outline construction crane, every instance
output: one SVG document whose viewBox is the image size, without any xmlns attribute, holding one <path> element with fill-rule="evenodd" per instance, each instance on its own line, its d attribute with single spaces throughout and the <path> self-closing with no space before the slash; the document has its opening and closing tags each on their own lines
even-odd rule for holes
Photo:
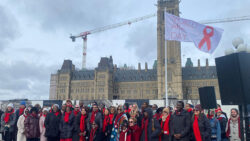
<svg viewBox="0 0 250 141">
<path fill-rule="evenodd" d="M 142 17 L 136 18 L 126 21 L 110 25 L 105 26 L 91 30 L 83 32 L 79 34 L 74 36 L 72 34 L 70 37 L 74 43 L 76 39 L 77 38 L 81 37 L 83 40 L 83 52 L 82 65 L 82 69 L 86 69 L 86 65 L 87 45 L 87 37 L 88 35 L 104 31 L 111 29 L 117 28 L 126 25 L 132 25 L 130 24 L 134 23 L 148 19 L 156 16 L 157 14 L 155 13 L 153 14 L 147 15 Z M 219 19 L 208 20 L 200 21 L 200 23 L 204 24 L 208 24 L 223 23 L 232 22 L 241 21 L 250 20 L 250 15 L 247 16 L 235 17 L 234 17 Z"/>
<path fill-rule="evenodd" d="M 82 65 L 82 69 L 86 69 L 86 61 L 87 51 L 86 53 L 87 49 L 87 37 L 88 35 L 104 31 L 111 29 L 117 28 L 125 25 L 132 25 L 130 24 L 134 23 L 144 20 L 151 18 L 156 16 L 156 14 L 149 14 L 151 15 L 147 15 L 142 17 L 136 18 L 126 21 L 110 25 L 105 26 L 91 30 L 83 32 L 78 35 L 73 36 L 72 34 L 70 37 L 72 39 L 73 43 L 77 37 L 78 39 L 80 36 L 83 40 L 83 52 Z"/>
</svg>

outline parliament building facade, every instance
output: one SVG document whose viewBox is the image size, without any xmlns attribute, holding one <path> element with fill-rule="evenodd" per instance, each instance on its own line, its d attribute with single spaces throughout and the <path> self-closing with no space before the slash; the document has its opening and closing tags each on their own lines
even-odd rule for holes
<svg viewBox="0 0 250 141">
<path fill-rule="evenodd" d="M 149 70 L 147 63 L 145 63 L 145 69 L 141 68 L 140 62 L 137 69 L 119 68 L 113 63 L 113 57 L 102 57 L 96 68 L 92 70 L 76 70 L 74 65 L 71 60 L 64 60 L 63 64 L 60 70 L 58 70 L 56 74 L 51 74 L 50 87 L 50 99 L 57 100 L 64 100 L 68 99 L 77 100 L 96 100 L 129 99 L 165 99 L 165 42 L 167 47 L 167 71 L 168 93 L 168 98 L 175 99 L 199 99 L 199 95 L 198 88 L 206 86 L 215 86 L 216 98 L 220 100 L 216 70 L 216 66 L 209 66 L 208 59 L 205 66 L 200 66 L 200 62 L 198 59 L 198 64 L 194 66 L 190 58 L 188 58 L 184 67 L 181 66 L 181 43 L 177 41 L 165 41 L 164 36 L 164 11 L 166 8 L 168 12 L 173 14 L 179 17 L 179 0 L 158 0 L 157 23 L 157 59 L 153 68 Z"/>
</svg>

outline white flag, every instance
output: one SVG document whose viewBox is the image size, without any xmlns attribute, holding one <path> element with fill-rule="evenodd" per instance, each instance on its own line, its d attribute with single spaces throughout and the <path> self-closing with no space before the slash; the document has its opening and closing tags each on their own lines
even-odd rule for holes
<svg viewBox="0 0 250 141">
<path fill-rule="evenodd" d="M 194 42 L 195 46 L 200 50 L 209 53 L 213 53 L 213 52 L 217 47 L 220 41 L 223 31 L 223 29 L 218 28 L 201 24 L 193 21 L 191 20 L 181 18 L 165 12 L 165 40 L 171 40 L 189 42 Z"/>
</svg>

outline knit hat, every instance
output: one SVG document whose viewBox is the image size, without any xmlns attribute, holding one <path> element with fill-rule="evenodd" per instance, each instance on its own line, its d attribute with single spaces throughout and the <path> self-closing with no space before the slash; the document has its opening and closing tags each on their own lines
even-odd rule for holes
<svg viewBox="0 0 250 141">
<path fill-rule="evenodd" d="M 22 101 L 21 100 L 20 105 L 24 105 L 25 107 L 26 103 L 25 101 Z"/>
<path fill-rule="evenodd" d="M 53 107 L 56 106 L 58 109 L 59 107 L 59 105 L 58 104 L 54 104 Z"/>
<path fill-rule="evenodd" d="M 36 107 L 32 107 L 30 111 L 31 114 L 34 110 L 37 114 L 38 112 L 38 108 Z"/>
<path fill-rule="evenodd" d="M 10 103 L 6 106 L 9 107 L 14 108 L 14 105 L 11 103 Z"/>
<path fill-rule="evenodd" d="M 195 106 L 195 110 L 202 111 L 202 108 L 200 104 L 198 104 Z"/>
<path fill-rule="evenodd" d="M 222 109 L 221 108 L 217 108 L 215 111 L 216 113 L 220 111 L 222 111 Z"/>
</svg>

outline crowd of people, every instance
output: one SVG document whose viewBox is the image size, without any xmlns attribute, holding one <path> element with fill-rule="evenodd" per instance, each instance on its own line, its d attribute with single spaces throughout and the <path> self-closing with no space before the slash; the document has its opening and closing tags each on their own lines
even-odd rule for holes
<svg viewBox="0 0 250 141">
<path fill-rule="evenodd" d="M 26 107 L 26 103 L 23 100 L 20 104 L 19 109 L 15 110 L 13 104 L 9 103 L 5 112 L 1 112 L 1 132 L 4 141 L 89 141 L 241 141 L 241 132 L 239 114 L 238 109 L 231 109 L 231 114 L 229 120 L 226 115 L 221 109 L 219 104 L 217 109 L 211 109 L 204 112 L 200 104 L 194 106 L 187 103 L 185 106 L 182 101 L 178 101 L 175 107 L 159 107 L 155 104 L 151 105 L 145 102 L 139 108 L 136 103 L 130 105 L 126 103 L 123 105 L 106 107 L 105 105 L 101 104 L 99 105 L 95 102 L 85 106 L 82 101 L 77 105 L 73 105 L 71 101 L 67 100 L 65 104 L 62 105 L 54 104 L 50 107 L 42 107 L 38 104 L 32 106 L 30 105 Z"/>
</svg>

